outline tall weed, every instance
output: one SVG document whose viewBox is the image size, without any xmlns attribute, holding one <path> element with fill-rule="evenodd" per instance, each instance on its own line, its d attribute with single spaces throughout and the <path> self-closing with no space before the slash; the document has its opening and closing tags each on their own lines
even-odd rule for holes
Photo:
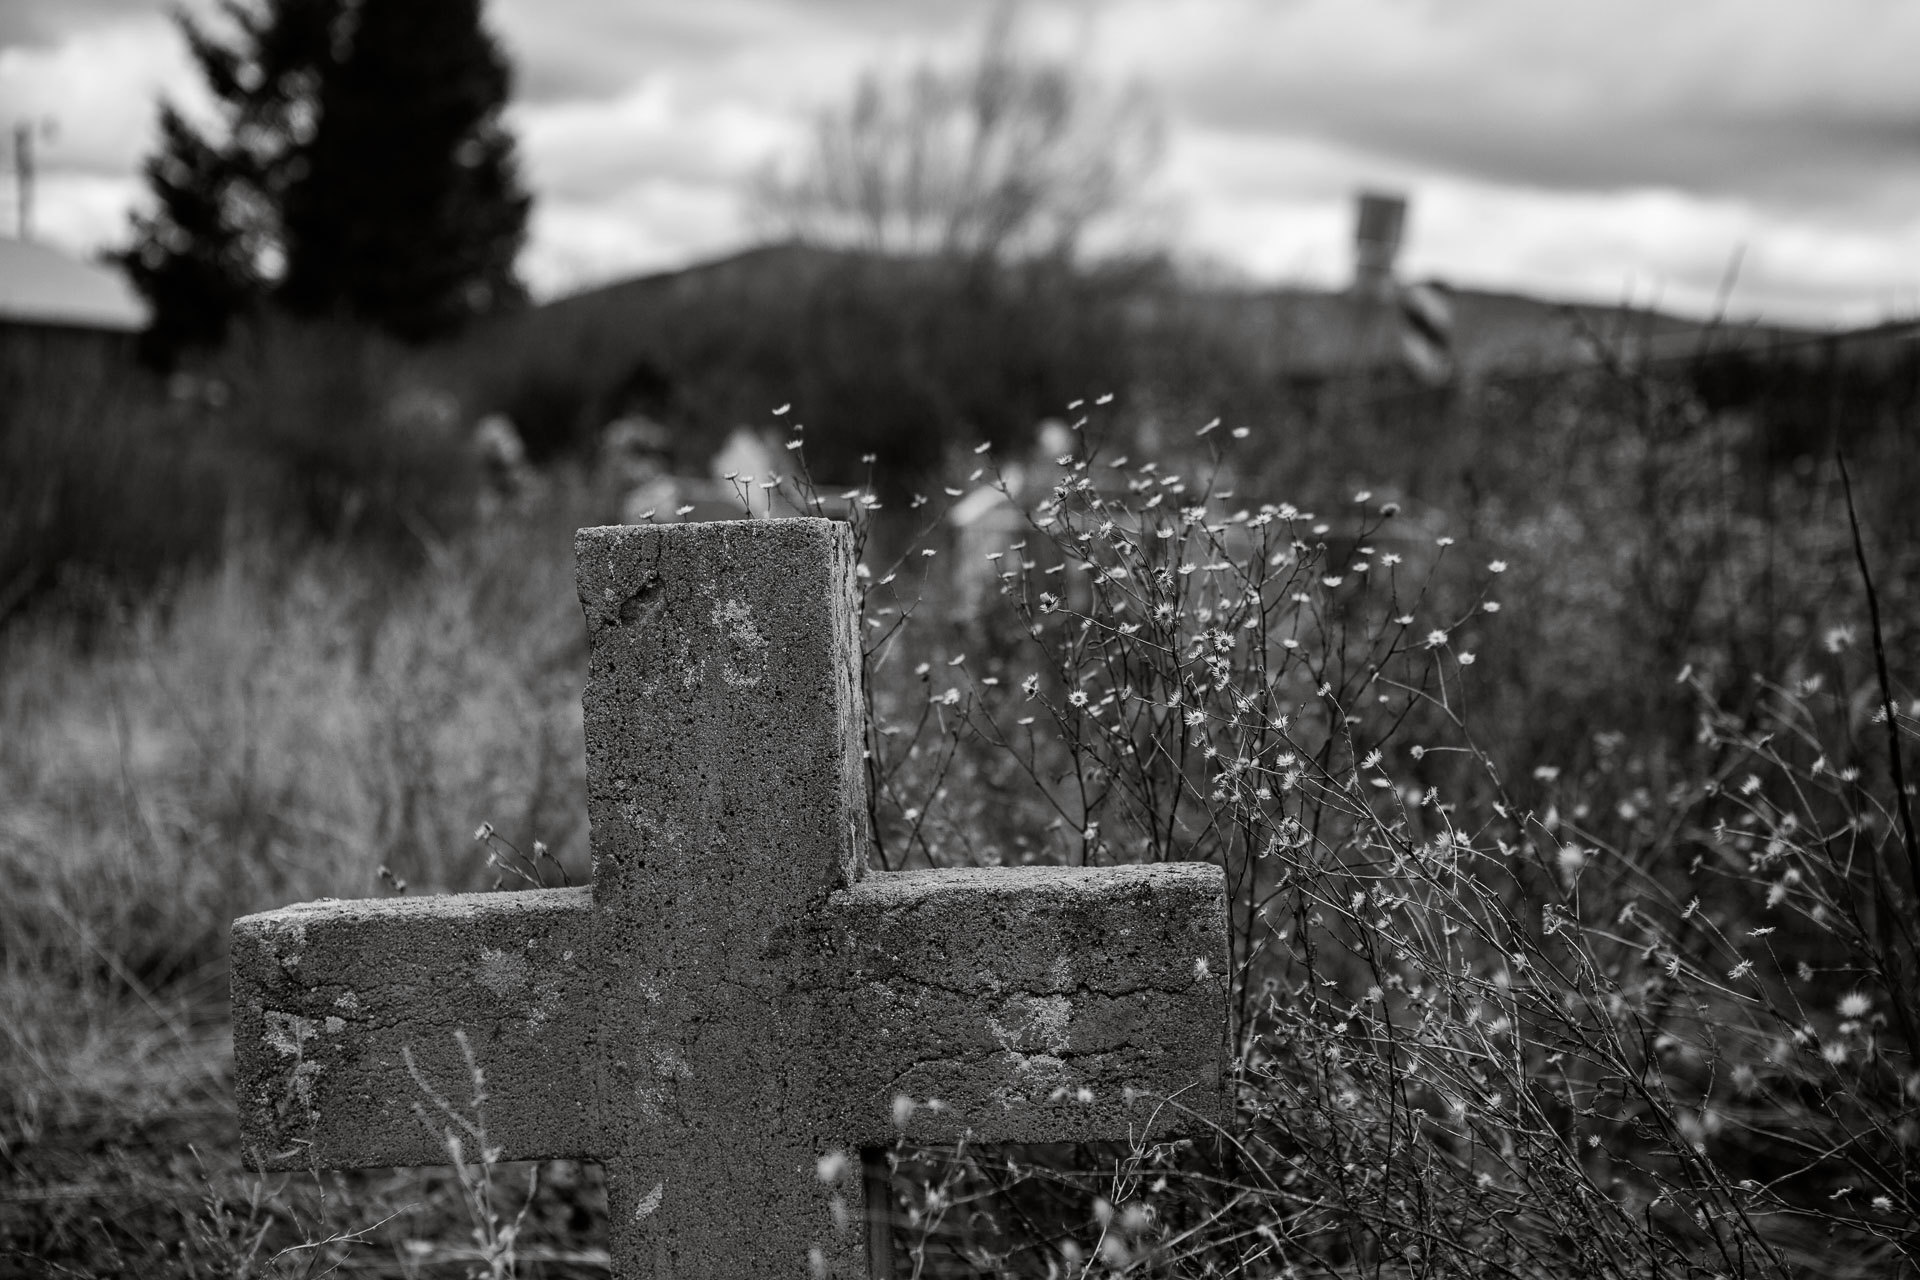
<svg viewBox="0 0 1920 1280">
<path fill-rule="evenodd" d="M 1198 1142 L 1130 1152 L 1082 1152 L 1021 1170 L 970 1152 L 919 1170 L 920 1196 L 972 1204 L 971 1242 L 917 1255 L 924 1266 L 1033 1273 L 1612 1276 L 1910 1274 L 1920 1262 L 1913 869 L 1898 823 L 1888 744 L 1914 738 L 1910 683 L 1871 700 L 1890 737 L 1863 736 L 1856 690 L 1871 680 L 1842 630 L 1798 637 L 1793 683 L 1723 688 L 1746 655 L 1712 594 L 1738 585 L 1707 561 L 1729 550 L 1729 530 L 1690 524 L 1697 501 L 1598 547 L 1578 536 L 1561 543 L 1623 597 L 1591 612 L 1495 587 L 1568 569 L 1466 550 L 1449 535 L 1396 537 L 1399 504 L 1366 494 L 1319 514 L 1248 491 L 1252 461 L 1232 438 L 1179 466 L 1106 460 L 1083 419 L 1081 443 L 1024 536 L 991 553 L 1001 600 L 960 653 L 961 627 L 888 630 L 872 661 L 919 678 L 875 683 L 876 824 L 894 862 L 1211 860 L 1227 870 L 1232 918 L 1236 1121 Z M 1635 668 L 1595 655 L 1600 670 L 1631 685 L 1610 706 L 1638 716 L 1590 736 L 1573 705 L 1545 720 L 1565 736 L 1518 768 L 1500 737 L 1528 724 L 1488 674 L 1552 670 L 1556 637 L 1577 649 L 1581 619 L 1654 627 L 1631 645 Z M 1039 1229 L 1026 1201 L 1036 1183 L 1078 1186 L 1079 1231 Z M 1711 486 L 1712 473 L 1678 469 L 1649 483 Z"/>
</svg>

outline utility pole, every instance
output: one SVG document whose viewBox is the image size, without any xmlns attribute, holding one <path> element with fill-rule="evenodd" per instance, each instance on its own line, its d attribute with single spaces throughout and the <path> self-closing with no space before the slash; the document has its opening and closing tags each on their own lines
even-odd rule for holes
<svg viewBox="0 0 1920 1280">
<path fill-rule="evenodd" d="M 17 202 L 17 236 L 23 242 L 31 240 L 32 201 L 35 176 L 35 162 L 33 150 L 36 137 L 49 141 L 54 135 L 56 126 L 52 117 L 43 117 L 38 120 L 17 121 L 13 128 L 13 149 Z"/>
</svg>

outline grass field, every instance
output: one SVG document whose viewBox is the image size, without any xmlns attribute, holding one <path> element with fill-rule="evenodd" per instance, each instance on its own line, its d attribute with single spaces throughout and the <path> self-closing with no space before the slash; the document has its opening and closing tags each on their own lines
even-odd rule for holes
<svg viewBox="0 0 1920 1280">
<path fill-rule="evenodd" d="M 472 833 L 483 819 L 527 847 L 536 833 L 579 871 L 585 866 L 578 700 L 585 646 L 571 584 L 570 529 L 514 529 L 511 548 L 482 535 L 415 574 L 382 576 L 354 557 L 315 552 L 283 559 L 266 546 L 244 547 L 158 604 L 132 608 L 86 638 L 58 620 L 13 629 L 5 639 L 0 854 L 8 885 L 0 982 L 0 1155 L 8 1169 L 4 1237 L 12 1257 L 138 1273 L 226 1274 L 232 1257 L 363 1226 L 415 1200 L 431 1220 L 448 1209 L 434 1177 L 363 1180 L 349 1203 L 303 1181 L 242 1175 L 227 1081 L 231 1054 L 224 1011 L 226 922 L 236 915 L 299 899 L 390 893 L 380 867 L 418 893 L 487 887 L 495 877 Z M 381 1238 L 431 1238 L 435 1229 L 403 1216 Z"/>
<path fill-rule="evenodd" d="M 1920 1080 L 1912 1055 L 1914 887 L 1889 741 L 1912 745 L 1920 570 L 1898 479 L 1912 469 L 1910 428 L 1856 461 L 1862 553 L 1878 579 L 1880 618 L 1869 615 L 1842 486 L 1827 461 L 1751 478 L 1736 428 L 1676 393 L 1651 404 L 1572 383 L 1435 452 L 1480 483 L 1356 479 L 1323 464 L 1300 493 L 1283 443 L 1187 427 L 1156 459 L 1119 457 L 1124 405 L 1089 425 L 1025 545 L 1002 553 L 983 614 L 956 617 L 957 550 L 910 512 L 875 535 L 913 568 L 868 599 L 876 822 L 888 864 L 1210 858 L 1233 876 L 1239 1127 L 1224 1144 L 1136 1151 L 900 1154 L 900 1248 L 930 1275 L 1908 1275 L 1920 1246 Z M 578 881 L 587 874 L 579 704 L 586 652 L 570 566 L 572 528 L 599 520 L 587 486 L 558 477 L 527 510 L 439 535 L 295 537 L 222 512 L 186 511 L 217 543 L 132 592 L 78 575 L 0 632 L 0 1273 L 67 1275 L 601 1274 L 601 1198 L 592 1167 L 557 1165 L 260 1177 L 245 1168 L 232 1113 L 224 956 L 230 918 L 295 900 L 488 888 L 503 876 L 475 829 L 527 851 L 538 838 Z"/>
</svg>

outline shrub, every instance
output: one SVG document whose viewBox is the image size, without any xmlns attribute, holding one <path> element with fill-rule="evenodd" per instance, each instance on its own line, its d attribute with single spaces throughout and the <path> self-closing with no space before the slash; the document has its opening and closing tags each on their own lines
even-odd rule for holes
<svg viewBox="0 0 1920 1280">
<path fill-rule="evenodd" d="M 0 625 L 25 605 L 59 591 L 74 609 L 97 609 L 100 583 L 144 592 L 191 566 L 216 560 L 230 509 L 225 461 L 215 442 L 205 438 L 177 408 L 167 403 L 158 384 L 124 365 L 50 352 L 43 359 L 0 366 L 0 403 L 7 407 L 0 429 Z"/>
<path fill-rule="evenodd" d="M 477 467 L 465 443 L 463 408 L 454 396 L 423 378 L 400 345 L 358 326 L 267 317 L 224 354 L 219 369 L 233 388 L 224 431 L 236 448 L 263 464 L 269 476 L 269 501 L 281 527 L 300 535 L 356 538 L 410 550 L 458 531 L 473 512 Z"/>
<path fill-rule="evenodd" d="M 1809 636 L 1793 681 L 1727 696 L 1728 667 L 1606 672 L 1654 688 L 1694 726 L 1677 747 L 1659 722 L 1595 748 L 1582 769 L 1509 769 L 1481 723 L 1487 663 L 1509 618 L 1490 589 L 1509 565 L 1497 557 L 1466 566 L 1451 536 L 1395 538 L 1396 506 L 1367 496 L 1321 515 L 1243 492 L 1232 438 L 1185 466 L 1106 463 L 1083 418 L 1082 443 L 1027 532 L 996 555 L 1002 599 L 985 656 L 963 656 L 950 625 L 918 638 L 876 600 L 874 771 L 878 829 L 891 862 L 1211 860 L 1228 873 L 1238 1122 L 1196 1144 L 1072 1153 L 1022 1166 L 962 1149 L 943 1163 L 897 1152 L 917 1180 L 907 1238 L 922 1265 L 1052 1274 L 1095 1264 L 1130 1274 L 1514 1275 L 1785 1275 L 1910 1273 L 1920 1259 L 1920 1073 L 1915 1060 L 1915 853 L 1893 767 L 1920 714 L 1874 678 L 1864 717 L 1838 632 L 1824 655 Z M 1052 1235 L 1024 1210 L 1036 1186 L 1072 1187 L 1081 1229 Z M 966 1243 L 927 1226 L 954 1203 L 970 1206 Z"/>
</svg>

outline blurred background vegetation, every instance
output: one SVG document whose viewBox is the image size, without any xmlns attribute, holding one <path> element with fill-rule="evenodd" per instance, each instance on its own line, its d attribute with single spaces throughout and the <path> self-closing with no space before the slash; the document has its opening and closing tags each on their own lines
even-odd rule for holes
<svg viewBox="0 0 1920 1280">
<path fill-rule="evenodd" d="M 768 244 L 721 261 L 532 306 L 506 270 L 526 208 L 498 122 L 506 74 L 484 42 L 468 45 L 471 94 L 445 106 L 462 181 L 482 181 L 494 221 L 460 233 L 403 227 L 413 241 L 460 242 L 459 269 L 398 285 L 301 265 L 308 251 L 379 260 L 299 227 L 342 228 L 341 194 L 302 188 L 313 103 L 423 73 L 363 66 L 330 80 L 332 9 L 287 0 L 194 47 L 239 120 L 265 119 L 291 151 L 245 149 L 170 126 L 155 217 L 219 228 L 189 243 L 149 218 L 133 249 L 162 322 L 140 353 L 88 340 L 0 334 L 0 1082 L 0 1258 L 50 1260 L 74 1274 L 262 1274 L 337 1258 L 361 1228 L 396 1275 L 474 1264 L 454 1247 L 408 1243 L 464 1238 L 459 1198 L 436 1171 L 264 1184 L 242 1173 L 226 1098 L 225 921 L 297 898 L 485 888 L 499 876 L 471 835 L 482 821 L 523 850 L 540 839 L 581 878 L 587 865 L 578 702 L 586 655 L 569 560 L 572 529 L 618 516 L 600 452 L 606 423 L 636 411 L 667 428 L 673 469 L 701 476 L 735 428 L 804 430 L 802 459 L 823 489 L 865 492 L 874 578 L 912 548 L 943 551 L 868 600 L 881 621 L 918 602 L 918 638 L 872 657 L 881 727 L 925 714 L 919 665 L 971 651 L 974 675 L 1018 684 L 1025 622 L 960 604 L 980 595 L 977 546 L 943 513 L 1002 468 L 1047 475 L 1042 426 L 1102 397 L 1102 456 L 1187 471 L 1212 443 L 1231 440 L 1222 507 L 1291 502 L 1304 511 L 1398 510 L 1364 545 L 1410 557 L 1447 535 L 1466 553 L 1436 570 L 1425 611 L 1476 598 L 1468 570 L 1502 560 L 1498 615 L 1475 614 L 1453 643 L 1473 652 L 1474 736 L 1515 792 L 1655 861 L 1673 852 L 1670 797 L 1698 765 L 1701 696 L 1734 720 L 1759 715 L 1767 683 L 1827 673 L 1844 705 L 1840 733 L 1870 745 L 1879 685 L 1850 652 L 1872 639 L 1836 461 L 1845 457 L 1896 686 L 1909 698 L 1920 641 L 1920 333 L 1912 324 L 1826 335 L 1448 289 L 1444 368 L 1407 359 L 1398 295 L 1270 290 L 1194 276 L 1129 224 L 1128 198 L 1157 155 L 1151 103 L 1022 54 L 1001 27 L 967 68 L 870 77 L 818 122 L 815 153 L 760 179 Z M 893 860 L 1059 858 L 1053 814 L 1005 803 L 1005 766 L 928 747 L 890 778 L 879 815 Z M 539 1216 L 557 1275 L 593 1231 L 593 1199 L 563 1177 L 543 1191 Z M 497 412 L 516 425 L 528 465 L 504 498 L 472 427 Z M 1333 575 L 1363 548 L 1362 522 L 1335 513 L 1308 527 Z"/>
</svg>

